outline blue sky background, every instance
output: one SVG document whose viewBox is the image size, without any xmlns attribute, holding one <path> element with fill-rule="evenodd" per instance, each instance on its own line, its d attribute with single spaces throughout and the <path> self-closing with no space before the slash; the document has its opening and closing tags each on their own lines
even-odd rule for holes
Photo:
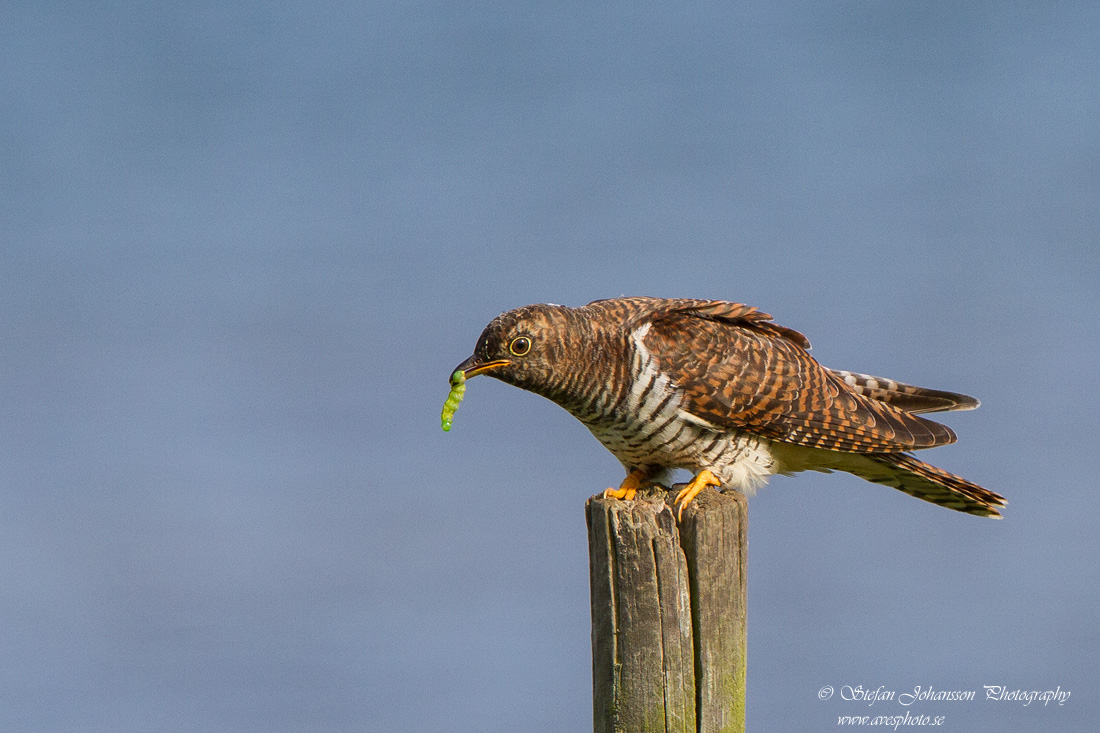
<svg viewBox="0 0 1100 733">
<path fill-rule="evenodd" d="M 573 418 L 549 402 L 486 378 L 473 381 L 449 435 L 438 429 L 447 376 L 496 313 L 531 302 L 581 303 L 622 294 L 731 299 L 756 305 L 810 336 L 820 362 L 981 397 L 980 411 L 946 416 L 962 440 L 923 457 L 1008 496 L 1004 523 L 962 516 L 844 475 L 777 478 L 750 503 L 748 723 L 753 730 L 834 730 L 837 714 L 896 714 L 906 708 L 817 700 L 822 685 L 981 690 L 983 685 L 1073 692 L 1063 707 L 984 702 L 915 704 L 909 712 L 945 716 L 944 731 L 1094 731 L 1100 712 L 1095 455 L 1100 418 L 1100 9 L 1094 3 L 462 3 L 37 3 L 8 3 L 0 33 L 0 723 L 3 731 L 564 731 L 590 727 L 591 697 L 585 498 L 622 479 L 621 467 Z"/>
</svg>

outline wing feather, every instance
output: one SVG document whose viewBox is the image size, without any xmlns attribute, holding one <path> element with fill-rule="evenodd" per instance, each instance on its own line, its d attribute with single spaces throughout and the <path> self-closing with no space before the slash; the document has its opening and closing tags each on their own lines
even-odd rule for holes
<svg viewBox="0 0 1100 733">
<path fill-rule="evenodd" d="M 979 400 L 964 394 L 928 389 L 902 383 L 890 379 L 842 370 L 830 370 L 856 392 L 861 395 L 890 404 L 909 413 L 919 413 L 945 411 L 970 410 L 980 406 Z"/>
<path fill-rule="evenodd" d="M 654 313 L 646 342 L 662 368 L 683 391 L 686 399 L 681 408 L 702 420 L 729 428 L 746 430 L 774 440 L 824 449 L 863 453 L 904 451 L 954 443 L 956 435 L 946 426 L 919 417 L 852 388 L 842 377 L 821 366 L 807 352 L 809 342 L 798 332 L 771 323 L 770 316 L 746 305 L 716 301 L 672 301 L 675 305 Z"/>
</svg>

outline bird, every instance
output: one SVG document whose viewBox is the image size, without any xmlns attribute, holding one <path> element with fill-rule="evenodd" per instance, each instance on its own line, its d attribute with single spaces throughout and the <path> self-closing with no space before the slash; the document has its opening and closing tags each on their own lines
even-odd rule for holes
<svg viewBox="0 0 1100 733">
<path fill-rule="evenodd" d="M 914 457 L 912 451 L 954 443 L 957 436 L 949 427 L 920 416 L 925 413 L 975 409 L 980 401 L 967 395 L 923 388 L 861 373 L 825 368 L 810 355 L 810 342 L 802 333 L 775 323 L 770 315 L 749 305 L 719 300 L 624 297 L 598 300 L 577 308 L 551 304 L 528 305 L 500 314 L 484 328 L 471 356 L 456 367 L 452 379 L 485 375 L 548 398 L 572 414 L 618 459 L 627 473 L 618 488 L 607 488 L 603 496 L 630 501 L 642 487 L 662 485 L 675 469 L 687 469 L 694 476 L 675 496 L 680 512 L 707 486 L 751 495 L 775 474 L 790 475 L 806 471 L 845 472 L 941 506 L 973 515 L 999 518 L 1007 500 L 998 494 Z"/>
</svg>

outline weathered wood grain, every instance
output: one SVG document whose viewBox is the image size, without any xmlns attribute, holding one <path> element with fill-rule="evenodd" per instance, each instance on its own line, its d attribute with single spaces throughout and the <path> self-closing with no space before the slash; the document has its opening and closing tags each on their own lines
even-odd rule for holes
<svg viewBox="0 0 1100 733">
<path fill-rule="evenodd" d="M 670 495 L 662 491 L 641 493 L 632 502 L 592 497 L 585 508 L 589 532 L 592 617 L 594 730 L 598 733 L 701 733 L 743 731 L 745 678 L 745 548 L 747 521 L 746 502 L 739 494 L 723 495 L 708 489 L 685 509 L 682 523 L 678 523 Z"/>
</svg>

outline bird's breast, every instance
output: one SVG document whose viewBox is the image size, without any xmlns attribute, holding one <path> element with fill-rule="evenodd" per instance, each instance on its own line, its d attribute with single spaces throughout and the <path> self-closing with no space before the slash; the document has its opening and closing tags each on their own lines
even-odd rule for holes
<svg viewBox="0 0 1100 733">
<path fill-rule="evenodd" d="M 755 488 L 775 471 L 767 439 L 718 426 L 687 411 L 685 394 L 669 375 L 662 370 L 644 342 L 649 326 L 642 326 L 631 335 L 632 346 L 625 380 L 615 389 L 601 390 L 599 396 L 589 402 L 591 409 L 574 413 L 590 430 L 597 439 L 628 468 L 641 467 L 684 468 L 695 471 L 707 468 L 716 473 L 726 487 L 743 490 Z"/>
<path fill-rule="evenodd" d="M 648 323 L 631 333 L 631 347 L 624 382 L 618 390 L 609 389 L 604 392 L 604 397 L 595 401 L 590 414 L 576 414 L 595 436 L 623 463 L 629 465 L 672 465 L 681 460 L 685 449 L 699 441 L 706 429 L 692 421 L 682 409 L 683 393 L 667 373 L 663 372 L 643 341 L 649 328 Z"/>
</svg>

